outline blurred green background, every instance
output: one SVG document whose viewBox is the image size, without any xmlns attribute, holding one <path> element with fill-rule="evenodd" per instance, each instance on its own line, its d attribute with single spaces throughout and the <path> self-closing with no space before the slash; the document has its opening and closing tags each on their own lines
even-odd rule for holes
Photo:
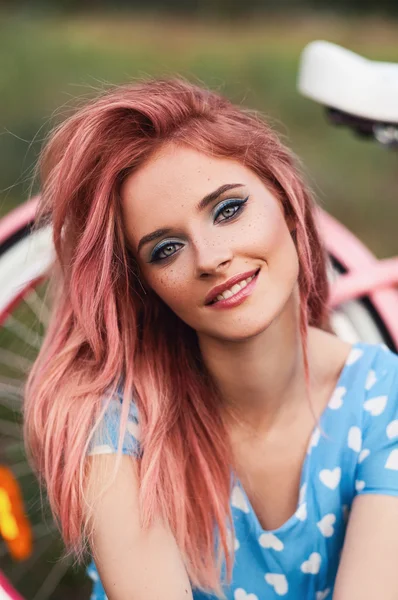
<svg viewBox="0 0 398 600">
<path fill-rule="evenodd" d="M 139 2 L 114 2 L 112 11 L 104 2 L 64 0 L 60 2 L 39 2 L 34 6 L 26 2 L 0 3 L 0 216 L 26 199 L 31 191 L 32 171 L 44 138 L 50 128 L 66 116 L 77 97 L 89 97 L 104 85 L 129 81 L 147 75 L 181 75 L 219 90 L 234 101 L 261 110 L 302 160 L 309 181 L 320 203 L 351 229 L 381 258 L 397 252 L 398 192 L 398 153 L 384 149 L 373 142 L 361 140 L 345 129 L 332 127 L 326 120 L 322 108 L 297 92 L 296 81 L 300 53 L 308 42 L 315 39 L 324 39 L 341 45 L 372 59 L 398 62 L 398 21 L 394 11 L 397 6 L 391 2 L 364 2 L 359 14 L 355 3 L 341 0 L 333 5 L 340 12 L 332 12 L 326 2 L 302 3 L 298 0 L 278 3 L 226 1 L 194 3 L 190 6 L 176 0 L 169 6 L 163 2 L 147 2 L 147 12 L 143 13 Z"/>
<path fill-rule="evenodd" d="M 107 0 L 42 0 L 37 2 L 0 0 L 0 218 L 39 189 L 32 183 L 32 173 L 44 139 L 52 127 L 67 115 L 79 99 L 88 98 L 105 86 L 129 81 L 150 75 L 169 76 L 180 75 L 219 91 L 237 103 L 260 110 L 301 159 L 308 180 L 320 204 L 350 228 L 379 258 L 398 253 L 398 153 L 384 149 L 375 143 L 358 138 L 348 130 L 331 126 L 325 119 L 323 108 L 298 94 L 296 83 L 300 55 L 306 44 L 315 39 L 329 40 L 374 60 L 398 62 L 398 1 L 387 0 L 335 0 L 332 11 L 328 0 L 198 0 L 189 3 L 185 0 L 112 0 L 112 7 Z M 4 553 L 0 556 L 1 568 L 15 581 L 21 580 L 21 589 L 28 598 L 30 586 L 39 585 L 48 575 L 59 578 L 53 548 L 49 546 L 38 564 L 15 565 Z M 69 574 L 57 588 L 57 599 L 87 599 L 92 585 L 83 571 Z M 39 505 L 36 488 L 23 489 L 29 510 Z M 8 348 L 9 339 L 3 326 L 0 348 Z M 48 540 L 43 533 L 43 540 L 36 545 L 35 560 Z M 33 327 L 24 313 L 20 320 Z M 10 373 L 1 370 L 0 378 L 10 377 Z M 30 579 L 22 576 L 27 567 Z M 23 464 L 22 457 L 13 458 Z"/>
</svg>

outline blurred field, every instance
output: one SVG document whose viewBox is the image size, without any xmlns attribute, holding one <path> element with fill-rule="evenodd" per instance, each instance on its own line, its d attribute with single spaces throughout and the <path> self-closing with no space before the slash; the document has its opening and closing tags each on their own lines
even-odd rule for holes
<svg viewBox="0 0 398 600">
<path fill-rule="evenodd" d="M 335 42 L 373 59 L 398 62 L 398 22 L 325 16 L 294 15 L 238 24 L 192 22 L 172 19 L 98 15 L 75 18 L 24 18 L 0 14 L 0 216 L 28 197 L 32 170 L 43 139 L 49 128 L 69 112 L 68 106 L 78 96 L 89 96 L 104 84 L 124 82 L 147 75 L 181 75 L 219 90 L 236 102 L 259 109 L 270 118 L 275 127 L 303 161 L 307 175 L 320 203 L 356 233 L 380 257 L 398 252 L 397 226 L 398 220 L 398 154 L 359 139 L 346 130 L 332 128 L 325 120 L 320 106 L 300 96 L 296 90 L 296 76 L 300 52 L 309 41 L 320 38 Z"/>
<path fill-rule="evenodd" d="M 295 15 L 233 25 L 224 23 L 203 23 L 162 18 L 92 16 L 73 18 L 37 18 L 7 15 L 0 12 L 0 217 L 26 199 L 31 191 L 32 171 L 43 140 L 50 127 L 66 116 L 78 97 L 89 97 L 104 85 L 124 82 L 150 75 L 180 75 L 219 90 L 235 102 L 258 109 L 267 116 L 286 141 L 301 158 L 309 180 L 320 203 L 350 228 L 380 257 L 398 253 L 397 225 L 398 221 L 398 153 L 388 152 L 375 144 L 357 139 L 349 132 L 328 125 L 319 106 L 300 96 L 296 90 L 296 77 L 300 53 L 306 44 L 313 39 L 324 39 L 335 42 L 373 59 L 398 62 L 398 23 L 372 19 L 363 20 L 322 16 Z M 48 546 L 40 564 L 29 570 L 29 577 L 22 581 L 24 565 L 14 565 L 8 556 L 0 555 L 0 567 L 17 581 L 21 578 L 21 590 L 29 598 L 29 590 L 43 581 L 49 564 L 55 565 L 54 548 Z M 59 587 L 59 598 L 88 598 L 91 583 L 82 570 L 75 573 L 69 572 Z M 40 507 L 35 481 L 25 478 L 22 489 L 28 508 Z M 0 349 L 14 350 L 28 359 L 28 351 L 12 345 L 4 326 L 1 331 Z M 22 447 L 17 446 L 7 458 L 7 463 L 23 463 Z M 10 367 L 9 371 L 0 369 L 0 378 L 16 376 Z M 16 420 L 0 407 L 0 419 Z M 24 314 L 21 319 L 30 329 L 34 326 Z M 47 536 L 35 546 L 49 543 Z"/>
</svg>

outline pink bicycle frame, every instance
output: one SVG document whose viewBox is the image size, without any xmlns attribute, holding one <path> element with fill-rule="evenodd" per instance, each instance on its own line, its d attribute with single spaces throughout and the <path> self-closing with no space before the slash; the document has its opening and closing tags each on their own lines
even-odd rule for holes
<svg viewBox="0 0 398 600">
<path fill-rule="evenodd" d="M 20 594 L 16 591 L 8 581 L 4 575 L 0 572 L 0 600 L 24 600 Z"/>
<path fill-rule="evenodd" d="M 331 287 L 330 302 L 331 307 L 335 307 L 345 302 L 367 295 L 383 322 L 397 349 L 398 349 L 398 289 L 398 257 L 379 260 L 346 228 L 322 209 L 318 209 L 318 223 L 328 251 L 348 272 L 338 277 Z"/>
</svg>

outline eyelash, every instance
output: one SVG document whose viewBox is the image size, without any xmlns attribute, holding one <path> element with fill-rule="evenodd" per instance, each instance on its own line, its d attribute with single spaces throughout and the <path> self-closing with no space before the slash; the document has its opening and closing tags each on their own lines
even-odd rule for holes
<svg viewBox="0 0 398 600">
<path fill-rule="evenodd" d="M 249 197 L 248 195 L 245 199 L 236 199 L 224 201 L 218 208 L 215 215 L 215 220 L 226 208 L 236 207 L 237 209 L 231 216 L 221 220 L 221 222 L 233 220 L 235 217 L 241 213 Z M 157 249 L 152 252 L 151 257 L 149 263 L 154 263 L 164 261 L 173 256 L 177 251 L 165 257 L 159 257 L 160 252 L 165 248 L 169 246 L 173 246 L 181 243 L 179 242 L 171 242 L 164 244 Z"/>
</svg>

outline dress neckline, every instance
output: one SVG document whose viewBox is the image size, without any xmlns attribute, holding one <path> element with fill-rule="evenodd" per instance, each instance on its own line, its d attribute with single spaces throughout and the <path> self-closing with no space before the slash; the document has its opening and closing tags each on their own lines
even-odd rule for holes
<svg viewBox="0 0 398 600">
<path fill-rule="evenodd" d="M 311 449 L 314 438 L 319 432 L 319 424 L 324 418 L 328 410 L 330 401 L 331 401 L 336 391 L 341 385 L 347 370 L 351 363 L 350 359 L 354 350 L 358 348 L 363 343 L 359 341 L 353 343 L 339 374 L 338 378 L 327 403 L 321 413 L 317 422 L 313 428 L 309 440 L 301 469 L 298 500 L 296 508 L 293 514 L 281 525 L 278 528 L 269 530 L 263 528 L 254 510 L 243 486 L 240 480 L 234 471 L 233 476 L 234 486 L 238 485 L 240 489 L 247 507 L 254 518 L 256 527 L 260 533 L 278 534 L 283 532 L 293 526 L 298 522 L 303 521 L 298 516 L 300 509 L 303 513 L 303 507 L 306 503 L 305 498 L 305 494 L 309 470 L 309 464 L 312 453 Z"/>
</svg>

